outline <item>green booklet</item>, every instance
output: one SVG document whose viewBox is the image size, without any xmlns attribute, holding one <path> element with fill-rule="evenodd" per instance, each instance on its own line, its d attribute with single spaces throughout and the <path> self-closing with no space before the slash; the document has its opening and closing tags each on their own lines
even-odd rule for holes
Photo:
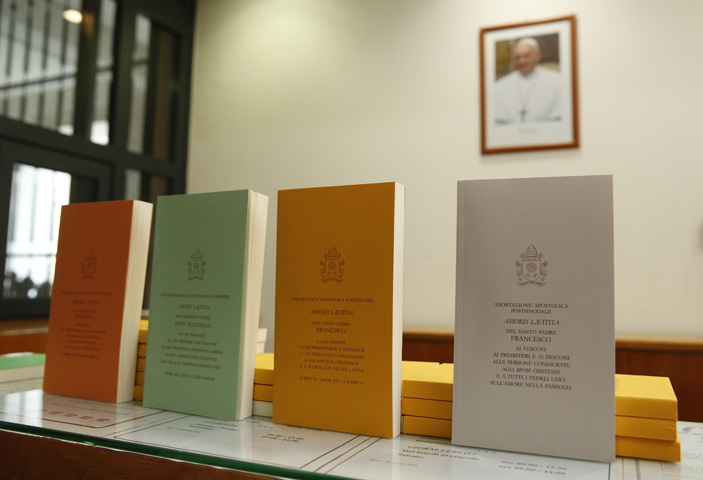
<svg viewBox="0 0 703 480">
<path fill-rule="evenodd" d="M 248 190 L 158 197 L 156 212 L 149 320 L 143 405 L 152 407 L 223 419 L 242 419 L 251 415 L 256 348 L 261 292 L 268 197 Z"/>
<path fill-rule="evenodd" d="M 42 353 L 21 352 L 23 353 L 15 353 L 0 355 L 0 382 L 32 378 L 43 377 L 45 360 L 46 355 Z"/>
</svg>

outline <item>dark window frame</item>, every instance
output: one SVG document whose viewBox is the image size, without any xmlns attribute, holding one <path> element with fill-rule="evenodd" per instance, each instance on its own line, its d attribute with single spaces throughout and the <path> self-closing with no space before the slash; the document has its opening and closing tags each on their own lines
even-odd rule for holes
<svg viewBox="0 0 703 480">
<path fill-rule="evenodd" d="M 77 178 L 90 179 L 86 182 L 75 182 L 71 189 L 71 204 L 80 201 L 118 200 L 124 198 L 127 170 L 135 170 L 141 173 L 141 200 L 155 202 L 157 194 L 176 194 L 185 193 L 195 0 L 114 0 L 118 6 L 115 24 L 113 77 L 110 98 L 109 122 L 110 126 L 110 142 L 107 146 L 93 143 L 89 140 L 93 112 L 98 33 L 92 27 L 100 24 L 100 0 L 83 0 L 83 13 L 94 20 L 81 23 L 79 57 L 75 88 L 83 94 L 75 96 L 74 135 L 68 136 L 48 129 L 0 116 L 0 243 L 3 272 L 5 267 L 13 163 L 21 163 L 69 173 Z M 153 125 L 153 112 L 146 118 L 143 153 L 130 152 L 127 148 L 131 101 L 131 85 L 135 24 L 137 15 L 143 15 L 153 23 L 152 40 L 164 32 L 174 36 L 177 47 L 172 61 L 174 80 L 170 94 L 170 129 L 167 148 L 162 145 L 169 153 L 168 160 L 154 156 Z M 0 319 L 27 316 L 48 316 L 49 300 L 3 299 L 0 294 Z M 153 87 L 152 80 L 156 78 L 156 58 L 150 54 L 149 67 L 150 84 L 147 90 L 147 105 L 155 106 L 157 92 L 164 98 L 164 93 Z M 157 40 L 151 51 L 159 48 Z"/>
</svg>

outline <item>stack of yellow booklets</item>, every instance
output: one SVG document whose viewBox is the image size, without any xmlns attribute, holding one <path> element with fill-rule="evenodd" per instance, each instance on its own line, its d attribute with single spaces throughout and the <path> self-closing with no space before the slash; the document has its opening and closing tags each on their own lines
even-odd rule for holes
<svg viewBox="0 0 703 480">
<path fill-rule="evenodd" d="M 254 382 L 253 411 L 253 415 L 261 416 L 272 417 L 273 407 L 273 387 L 274 365 L 274 353 L 259 353 L 256 358 Z M 435 362 L 415 361 L 402 361 L 402 380 L 409 379 L 422 371 L 438 366 L 440 364 Z"/>
<path fill-rule="evenodd" d="M 419 373 L 428 369 L 433 368 L 439 365 L 439 362 L 416 361 L 411 361 L 403 360 L 401 366 L 401 377 L 403 381 L 407 380 Z"/>
<path fill-rule="evenodd" d="M 253 401 L 253 415 L 272 417 L 273 413 L 273 385 L 274 357 L 274 353 L 259 353 L 256 357 L 254 378 Z"/>
<path fill-rule="evenodd" d="M 146 346 L 148 330 L 148 318 L 141 318 L 138 340 L 137 361 L 137 365 L 133 398 L 140 401 L 143 399 L 144 383 L 146 360 Z"/>
<path fill-rule="evenodd" d="M 447 363 L 422 370 L 412 375 L 404 376 L 403 381 L 403 394 L 401 410 L 403 417 L 403 433 L 450 438 L 452 433 L 452 426 L 453 364 Z"/>
<path fill-rule="evenodd" d="M 677 415 L 677 400 L 670 381 L 667 377 L 628 375 L 617 374 L 615 378 L 616 384 L 615 394 L 616 398 L 616 455 L 621 456 L 644 458 L 665 461 L 680 461 L 681 447 L 676 427 Z"/>
</svg>

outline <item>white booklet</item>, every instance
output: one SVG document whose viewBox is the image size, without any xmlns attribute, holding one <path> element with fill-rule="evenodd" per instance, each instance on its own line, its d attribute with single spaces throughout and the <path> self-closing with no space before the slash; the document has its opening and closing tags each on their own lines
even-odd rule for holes
<svg viewBox="0 0 703 480">
<path fill-rule="evenodd" d="M 614 339 L 613 205 L 612 176 L 569 177 L 463 181 L 458 183 L 457 265 L 454 390 L 452 443 L 461 445 L 600 461 L 615 460 L 614 393 L 615 356 Z"/>
</svg>

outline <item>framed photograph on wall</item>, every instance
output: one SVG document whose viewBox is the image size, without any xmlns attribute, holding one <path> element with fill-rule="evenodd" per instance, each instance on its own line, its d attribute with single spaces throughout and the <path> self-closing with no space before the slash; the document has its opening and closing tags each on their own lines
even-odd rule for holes
<svg viewBox="0 0 703 480">
<path fill-rule="evenodd" d="M 487 154 L 562 148 L 575 148 L 579 146 L 578 106 L 575 16 L 548 20 L 481 29 L 480 33 L 482 153 Z"/>
</svg>

